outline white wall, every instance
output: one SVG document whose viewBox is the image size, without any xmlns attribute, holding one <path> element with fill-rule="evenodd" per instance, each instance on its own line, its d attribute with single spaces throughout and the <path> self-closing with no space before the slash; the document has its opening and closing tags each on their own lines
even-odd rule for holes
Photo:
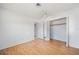
<svg viewBox="0 0 79 59">
<path fill-rule="evenodd" d="M 34 39 L 34 23 L 31 18 L 29 18 L 25 16 L 20 15 L 11 11 L 2 9 L 1 12 L 1 17 L 0 22 L 1 20 L 1 26 L 0 24 L 1 28 L 2 29 L 0 29 L 2 33 L 0 34 L 2 34 L 0 40 L 0 49 L 2 49 L 13 46 L 19 44 L 29 41 Z"/>
<path fill-rule="evenodd" d="M 78 27 L 79 23 L 79 8 L 75 8 L 75 9 L 61 12 L 49 17 L 47 20 L 48 21 L 55 19 L 57 19 L 63 17 L 67 17 L 68 15 L 69 19 L 69 45 L 72 47 L 79 48 L 79 25 Z"/>
</svg>

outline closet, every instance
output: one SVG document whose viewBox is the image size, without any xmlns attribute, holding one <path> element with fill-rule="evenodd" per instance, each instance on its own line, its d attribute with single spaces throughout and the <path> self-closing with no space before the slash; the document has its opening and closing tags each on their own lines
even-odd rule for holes
<svg viewBox="0 0 79 59">
<path fill-rule="evenodd" d="M 66 42 L 66 17 L 62 18 L 61 18 L 50 21 L 50 39 L 51 39 L 54 40 L 52 39 L 62 41 Z"/>
</svg>

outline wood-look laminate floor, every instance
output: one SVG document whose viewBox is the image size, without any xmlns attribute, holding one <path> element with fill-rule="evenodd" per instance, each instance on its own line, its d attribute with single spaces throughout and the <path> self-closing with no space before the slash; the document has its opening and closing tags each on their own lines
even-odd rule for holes
<svg viewBox="0 0 79 59">
<path fill-rule="evenodd" d="M 79 49 L 71 48 L 69 48 L 65 47 L 65 44 L 61 42 L 53 40 L 51 40 L 47 41 L 38 39 L 39 40 L 33 40 L 27 43 L 27 42 L 16 46 L 5 49 L 0 51 L 0 54 L 3 55 L 78 55 L 79 53 Z"/>
</svg>

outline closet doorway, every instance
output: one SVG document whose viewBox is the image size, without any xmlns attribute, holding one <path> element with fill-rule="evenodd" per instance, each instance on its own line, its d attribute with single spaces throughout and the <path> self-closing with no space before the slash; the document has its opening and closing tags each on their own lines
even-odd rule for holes
<svg viewBox="0 0 79 59">
<path fill-rule="evenodd" d="M 67 17 L 62 17 L 64 18 L 61 18 L 53 20 L 50 21 L 50 40 L 54 40 L 64 42 L 65 46 L 69 46 L 69 36 L 68 29 L 69 31 L 68 25 L 68 21 Z"/>
</svg>

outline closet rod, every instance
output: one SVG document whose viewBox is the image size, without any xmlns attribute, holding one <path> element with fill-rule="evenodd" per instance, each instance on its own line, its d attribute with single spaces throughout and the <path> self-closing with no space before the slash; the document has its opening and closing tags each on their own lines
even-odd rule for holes
<svg viewBox="0 0 79 59">
<path fill-rule="evenodd" d="M 65 25 L 67 23 L 63 23 L 61 24 L 53 24 L 49 26 L 61 25 Z"/>
</svg>

